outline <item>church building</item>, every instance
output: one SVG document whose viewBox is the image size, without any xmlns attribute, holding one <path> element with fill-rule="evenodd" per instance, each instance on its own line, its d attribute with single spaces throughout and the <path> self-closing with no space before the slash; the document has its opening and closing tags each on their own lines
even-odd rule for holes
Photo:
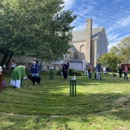
<svg viewBox="0 0 130 130">
<path fill-rule="evenodd" d="M 100 27 L 92 28 L 92 20 L 93 19 L 89 18 L 86 23 L 86 28 L 85 30 L 73 31 L 72 33 L 73 37 L 71 42 L 70 43 L 71 45 L 70 54 L 65 55 L 65 59 L 67 59 L 70 63 L 70 68 L 73 68 L 77 70 L 84 70 L 84 68 L 85 64 L 89 63 L 93 66 L 95 67 L 98 59 L 102 54 L 107 53 L 108 49 L 108 41 L 105 29 L 104 27 Z"/>
</svg>

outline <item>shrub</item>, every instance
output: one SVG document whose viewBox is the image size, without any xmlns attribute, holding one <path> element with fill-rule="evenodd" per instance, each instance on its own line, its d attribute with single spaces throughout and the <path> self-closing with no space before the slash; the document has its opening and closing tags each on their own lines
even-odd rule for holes
<svg viewBox="0 0 130 130">
<path fill-rule="evenodd" d="M 61 75 L 61 70 L 59 70 L 55 73 L 58 75 Z"/>
<path fill-rule="evenodd" d="M 75 76 L 73 75 L 80 76 L 82 75 L 78 72 L 77 72 L 72 68 L 70 68 L 69 71 L 69 75 Z M 56 73 L 57 75 L 61 75 L 62 70 L 58 70 Z"/>
<path fill-rule="evenodd" d="M 78 72 L 74 72 L 74 74 L 72 75 L 80 76 L 82 75 Z"/>
<path fill-rule="evenodd" d="M 80 76 L 82 75 L 78 72 L 77 72 L 72 68 L 70 68 L 69 71 L 69 75 L 73 75 Z"/>
<path fill-rule="evenodd" d="M 69 75 L 74 75 L 75 70 L 73 68 L 69 68 Z"/>
</svg>

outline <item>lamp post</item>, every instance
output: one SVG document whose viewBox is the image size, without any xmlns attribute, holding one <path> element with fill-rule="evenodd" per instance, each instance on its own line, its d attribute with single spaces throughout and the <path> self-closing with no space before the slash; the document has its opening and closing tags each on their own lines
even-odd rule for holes
<svg viewBox="0 0 130 130">
<path fill-rule="evenodd" d="M 70 79 L 70 96 L 76 96 L 76 80 L 77 79 L 74 78 Z"/>
</svg>

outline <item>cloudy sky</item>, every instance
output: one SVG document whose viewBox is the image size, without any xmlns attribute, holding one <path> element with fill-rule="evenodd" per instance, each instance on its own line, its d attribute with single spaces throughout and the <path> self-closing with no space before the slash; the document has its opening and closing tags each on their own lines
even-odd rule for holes
<svg viewBox="0 0 130 130">
<path fill-rule="evenodd" d="M 86 27 L 86 19 L 88 18 L 92 18 L 93 22 L 93 27 L 97 27 L 104 26 L 106 31 L 109 43 L 109 44 L 108 48 L 112 48 L 111 47 L 116 45 L 125 37 L 130 36 L 130 0 L 64 0 L 65 2 L 65 9 L 69 9 L 74 10 L 74 14 L 78 15 L 77 16 L 77 18 L 73 23 L 74 27 L 75 25 L 75 30 L 79 30 L 87 28 Z"/>
</svg>

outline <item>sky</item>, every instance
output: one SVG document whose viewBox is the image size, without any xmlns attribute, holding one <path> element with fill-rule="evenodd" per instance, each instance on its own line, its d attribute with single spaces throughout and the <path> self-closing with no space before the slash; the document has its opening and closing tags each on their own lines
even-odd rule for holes
<svg viewBox="0 0 130 130">
<path fill-rule="evenodd" d="M 65 4 L 65 9 L 68 10 L 73 10 L 77 17 L 72 24 L 73 25 L 75 26 L 74 30 L 81 30 L 86 29 L 86 22 L 87 18 L 91 18 L 93 22 L 93 28 L 95 27 L 99 27 L 104 26 L 105 28 L 109 44 L 108 47 L 109 50 L 112 46 L 116 46 L 123 38 L 130 36 L 130 0 L 64 0 Z"/>
</svg>

